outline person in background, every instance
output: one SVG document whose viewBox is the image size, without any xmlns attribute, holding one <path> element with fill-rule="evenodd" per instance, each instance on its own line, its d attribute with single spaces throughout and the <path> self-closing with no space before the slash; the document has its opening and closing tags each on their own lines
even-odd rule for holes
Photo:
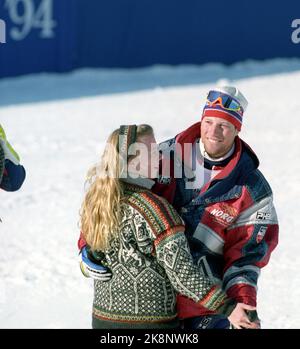
<svg viewBox="0 0 300 349">
<path fill-rule="evenodd" d="M 12 192 L 17 191 L 22 185 L 25 179 L 26 173 L 24 167 L 20 164 L 20 160 L 19 156 L 7 140 L 5 132 L 3 128 L 0 123 L 0 188 L 5 191 Z M 0 220 L 1 223 L 1 217 Z"/>
<path fill-rule="evenodd" d="M 1 163 L 0 168 L 0 188 L 6 191 L 12 192 L 16 191 L 21 188 L 26 176 L 25 168 L 20 164 L 20 157 L 7 140 L 5 132 L 3 128 L 0 123 L 0 159 Z"/>
</svg>

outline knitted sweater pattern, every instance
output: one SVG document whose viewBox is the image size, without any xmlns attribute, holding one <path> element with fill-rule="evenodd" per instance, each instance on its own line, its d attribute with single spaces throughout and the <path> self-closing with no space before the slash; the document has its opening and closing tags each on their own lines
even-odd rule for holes
<svg viewBox="0 0 300 349">
<path fill-rule="evenodd" d="M 125 188 L 125 194 L 121 205 L 122 217 L 118 237 L 114 239 L 109 248 L 104 254 L 105 258 L 100 262 L 112 270 L 113 277 L 109 282 L 94 281 L 94 295 L 93 316 L 104 320 L 128 322 L 166 322 L 176 318 L 176 296 L 179 292 L 198 302 L 202 299 L 206 307 L 217 308 L 224 300 L 221 294 L 193 263 L 184 233 L 184 227 L 182 219 L 166 200 L 141 187 L 127 184 Z"/>
</svg>

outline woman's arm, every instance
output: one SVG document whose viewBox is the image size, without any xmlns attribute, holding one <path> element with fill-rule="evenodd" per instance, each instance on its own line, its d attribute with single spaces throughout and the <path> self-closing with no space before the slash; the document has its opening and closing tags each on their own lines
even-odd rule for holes
<svg viewBox="0 0 300 349">
<path fill-rule="evenodd" d="M 200 305 L 205 307 L 210 310 L 219 312 L 228 315 L 230 314 L 236 305 L 235 301 L 228 298 L 224 291 L 218 285 L 214 285 L 210 279 L 202 272 L 198 266 L 194 264 L 184 232 L 177 232 L 173 234 L 165 232 L 154 241 L 158 261 L 164 268 L 168 276 L 170 281 L 177 292 L 190 298 Z"/>
</svg>

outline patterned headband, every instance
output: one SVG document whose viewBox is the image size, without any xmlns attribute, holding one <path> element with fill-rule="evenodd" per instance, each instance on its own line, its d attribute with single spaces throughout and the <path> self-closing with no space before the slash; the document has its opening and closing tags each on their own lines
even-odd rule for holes
<svg viewBox="0 0 300 349">
<path fill-rule="evenodd" d="M 119 137 L 118 148 L 119 154 L 124 155 L 127 159 L 128 149 L 131 144 L 135 143 L 136 142 L 137 134 L 137 126 L 135 125 L 121 125 L 119 129 Z"/>
</svg>

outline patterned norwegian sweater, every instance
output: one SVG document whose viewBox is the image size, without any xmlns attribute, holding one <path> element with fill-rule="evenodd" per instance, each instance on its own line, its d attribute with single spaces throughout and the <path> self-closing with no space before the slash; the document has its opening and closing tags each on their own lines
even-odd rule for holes
<svg viewBox="0 0 300 349">
<path fill-rule="evenodd" d="M 122 201 L 122 219 L 118 237 L 112 242 L 110 247 L 105 253 L 99 252 L 91 252 L 92 258 L 107 266 L 112 272 L 113 278 L 107 282 L 94 280 L 94 291 L 93 314 L 94 319 L 106 320 L 115 322 L 140 323 L 166 323 L 176 318 L 176 296 L 179 292 L 211 310 L 222 312 L 228 315 L 232 310 L 236 303 L 228 298 L 222 290 L 208 279 L 193 262 L 184 232 L 183 220 L 166 200 L 154 194 L 149 190 L 139 185 L 125 183 L 125 195 Z"/>
</svg>

